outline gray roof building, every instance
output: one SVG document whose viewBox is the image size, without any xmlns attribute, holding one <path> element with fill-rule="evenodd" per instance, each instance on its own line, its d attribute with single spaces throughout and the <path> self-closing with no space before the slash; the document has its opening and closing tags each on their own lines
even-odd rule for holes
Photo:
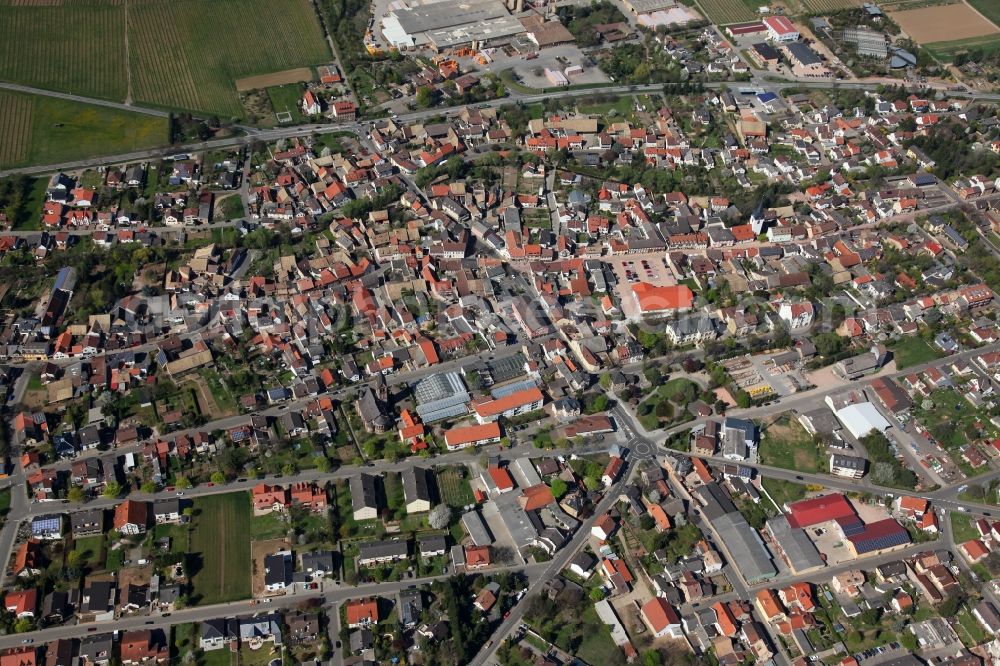
<svg viewBox="0 0 1000 666">
<path fill-rule="evenodd" d="M 778 574 L 770 553 L 761 538 L 739 512 L 725 514 L 712 521 L 712 525 L 719 536 L 720 542 L 724 544 L 730 555 L 731 560 L 747 583 L 754 584 L 773 578 Z"/>
<path fill-rule="evenodd" d="M 779 549 L 795 575 L 824 567 L 825 563 L 816 547 L 803 529 L 793 527 L 789 524 L 787 515 L 782 514 L 767 521 L 766 527 L 772 538 L 772 542 Z"/>
<path fill-rule="evenodd" d="M 418 541 L 418 546 L 419 554 L 423 557 L 429 557 L 446 554 L 448 546 L 448 541 L 446 537 L 441 535 L 430 535 L 432 536 L 421 537 Z"/>
<path fill-rule="evenodd" d="M 385 562 L 406 559 L 409 553 L 407 540 L 383 540 L 381 541 L 364 542 L 359 545 L 359 552 L 358 559 L 360 563 L 364 565 L 379 562 Z"/>
<path fill-rule="evenodd" d="M 356 519 L 372 518 L 377 516 L 379 508 L 378 477 L 368 474 L 362 473 L 351 477 L 349 484 L 351 495 L 352 506 Z"/>
<path fill-rule="evenodd" d="M 426 508 L 416 510 L 429 510 L 432 499 L 430 483 L 430 471 L 417 465 L 404 469 L 401 475 L 405 501 L 409 513 L 412 505 L 417 502 L 416 507 L 426 502 Z"/>
<path fill-rule="evenodd" d="M 321 550 L 310 552 L 302 553 L 301 557 L 302 571 L 316 575 L 325 575 L 334 571 L 334 561 L 333 552 L 328 550 Z"/>
<path fill-rule="evenodd" d="M 292 568 L 291 556 L 286 550 L 278 553 L 265 556 L 264 560 L 265 574 L 264 578 L 266 588 L 271 589 L 282 588 L 289 584 L 291 580 Z"/>
<path fill-rule="evenodd" d="M 374 644 L 374 637 L 371 631 L 366 628 L 361 628 L 350 633 L 349 638 L 349 643 L 351 652 L 355 653 L 372 648 Z"/>
<path fill-rule="evenodd" d="M 478 510 L 474 509 L 462 515 L 461 522 L 464 528 L 471 538 L 474 545 L 479 546 L 490 545 L 493 543 L 493 539 L 482 518 Z"/>
<path fill-rule="evenodd" d="M 792 42 L 785 45 L 791 58 L 799 64 L 806 67 L 823 63 L 822 59 L 817 52 L 804 43 Z"/>
<path fill-rule="evenodd" d="M 79 656 L 84 663 L 91 664 L 108 664 L 114 655 L 113 650 L 114 646 L 113 633 L 103 633 L 105 634 L 90 635 L 84 636 L 80 641 Z"/>
<path fill-rule="evenodd" d="M 414 626 L 419 619 L 424 609 L 424 605 L 422 593 L 419 589 L 409 589 L 400 591 L 399 596 L 399 622 L 406 628 Z"/>
<path fill-rule="evenodd" d="M 247 618 L 241 618 L 239 626 L 239 635 L 241 641 L 248 641 L 252 639 L 271 640 L 277 645 L 281 645 L 283 640 L 281 628 L 282 615 L 275 613 Z"/>
</svg>

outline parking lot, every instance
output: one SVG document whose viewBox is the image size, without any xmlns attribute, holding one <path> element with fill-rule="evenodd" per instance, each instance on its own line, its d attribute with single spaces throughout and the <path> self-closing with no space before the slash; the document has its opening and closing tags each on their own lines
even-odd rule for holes
<svg viewBox="0 0 1000 666">
<path fill-rule="evenodd" d="M 672 286 L 678 283 L 661 256 L 651 254 L 633 255 L 610 257 L 605 259 L 614 272 L 618 283 L 617 287 L 624 314 L 628 317 L 637 316 L 637 308 L 632 293 L 631 286 L 639 282 L 644 282 L 657 286 Z"/>
<path fill-rule="evenodd" d="M 583 71 L 568 78 L 571 85 L 591 84 L 609 82 L 608 78 L 591 58 L 573 44 L 564 44 L 540 50 L 533 55 L 516 53 L 510 53 L 503 48 L 486 49 L 493 62 L 489 64 L 489 71 L 499 72 L 508 69 L 513 70 L 514 78 L 525 86 L 533 88 L 548 88 L 554 85 L 543 73 L 546 68 L 563 72 L 568 66 L 581 66 Z"/>
</svg>

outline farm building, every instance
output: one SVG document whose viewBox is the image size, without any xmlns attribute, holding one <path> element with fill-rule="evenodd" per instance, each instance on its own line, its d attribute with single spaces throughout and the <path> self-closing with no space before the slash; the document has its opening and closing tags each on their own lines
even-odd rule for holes
<svg viewBox="0 0 1000 666">
<path fill-rule="evenodd" d="M 791 20 L 784 16 L 768 16 L 763 19 L 762 23 L 766 27 L 769 39 L 779 42 L 790 42 L 799 40 L 800 34 L 798 30 L 794 25 Z"/>
</svg>

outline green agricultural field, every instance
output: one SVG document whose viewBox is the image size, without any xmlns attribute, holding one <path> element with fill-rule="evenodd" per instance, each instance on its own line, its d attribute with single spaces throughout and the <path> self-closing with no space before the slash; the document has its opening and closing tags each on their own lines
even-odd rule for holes
<svg viewBox="0 0 1000 666">
<path fill-rule="evenodd" d="M 991 53 L 1000 52 L 1000 33 L 951 41 L 937 42 L 920 45 L 937 60 L 944 62 L 949 62 L 960 52 L 974 50 L 983 53 Z"/>
<path fill-rule="evenodd" d="M 1000 28 L 1000 3 L 997 3 L 996 0 L 967 0 L 968 4 L 976 9 L 980 13 Z"/>
<path fill-rule="evenodd" d="M 29 164 L 49 164 L 104 155 L 130 152 L 169 144 L 168 119 L 43 96 L 0 91 L 0 167 L 4 168 Z"/>
<path fill-rule="evenodd" d="M 751 0 L 698 0 L 697 5 L 712 22 L 723 25 L 752 21 L 759 17 L 757 10 L 761 3 Z"/>
<path fill-rule="evenodd" d="M 136 103 L 217 114 L 223 117 L 241 116 L 242 108 L 234 82 L 241 78 L 329 62 L 331 56 L 310 0 L 119 0 L 115 1 L 77 0 L 71 3 L 31 3 L 20 0 L 0 0 L 5 21 L 0 22 L 0 80 L 119 101 L 130 96 Z"/>
<path fill-rule="evenodd" d="M 328 62 L 330 53 L 321 31 L 312 5 L 306 0 L 218 0 L 208 3 L 197 0 L 153 0 L 130 5 L 130 63 L 136 100 L 162 106 L 213 112 L 225 116 L 238 116 L 242 110 L 234 83 L 235 79 Z"/>
<path fill-rule="evenodd" d="M 198 498 L 194 502 L 195 517 L 190 543 L 190 553 L 196 560 L 192 582 L 194 591 L 193 598 L 198 605 L 206 605 L 247 598 L 251 595 L 251 563 L 250 540 L 252 510 L 248 495 L 245 491 Z"/>
<path fill-rule="evenodd" d="M 89 96 L 123 101 L 127 93 L 125 30 L 126 9 L 122 3 L 94 0 L 87 2 L 24 2 L 20 0 L 0 0 L 0 11 L 4 17 L 0 24 L 0 80 Z"/>
</svg>

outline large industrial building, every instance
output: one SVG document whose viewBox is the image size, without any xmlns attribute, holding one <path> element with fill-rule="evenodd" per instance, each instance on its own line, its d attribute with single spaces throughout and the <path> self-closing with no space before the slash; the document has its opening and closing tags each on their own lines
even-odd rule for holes
<svg viewBox="0 0 1000 666">
<path fill-rule="evenodd" d="M 438 51 L 470 44 L 477 47 L 507 43 L 515 36 L 526 32 L 520 20 L 511 15 L 504 3 L 499 0 L 463 0 L 460 4 L 443 0 L 438 2 L 405 4 L 395 3 L 381 21 L 381 30 L 384 37 L 390 44 L 400 49 L 413 48 L 430 48 Z"/>
<path fill-rule="evenodd" d="M 751 527 L 726 494 L 716 483 L 712 482 L 696 488 L 693 493 L 701 505 L 701 512 L 711 525 L 743 579 L 749 584 L 756 584 L 774 578 L 778 573 L 771 554 L 758 533 Z"/>
</svg>

